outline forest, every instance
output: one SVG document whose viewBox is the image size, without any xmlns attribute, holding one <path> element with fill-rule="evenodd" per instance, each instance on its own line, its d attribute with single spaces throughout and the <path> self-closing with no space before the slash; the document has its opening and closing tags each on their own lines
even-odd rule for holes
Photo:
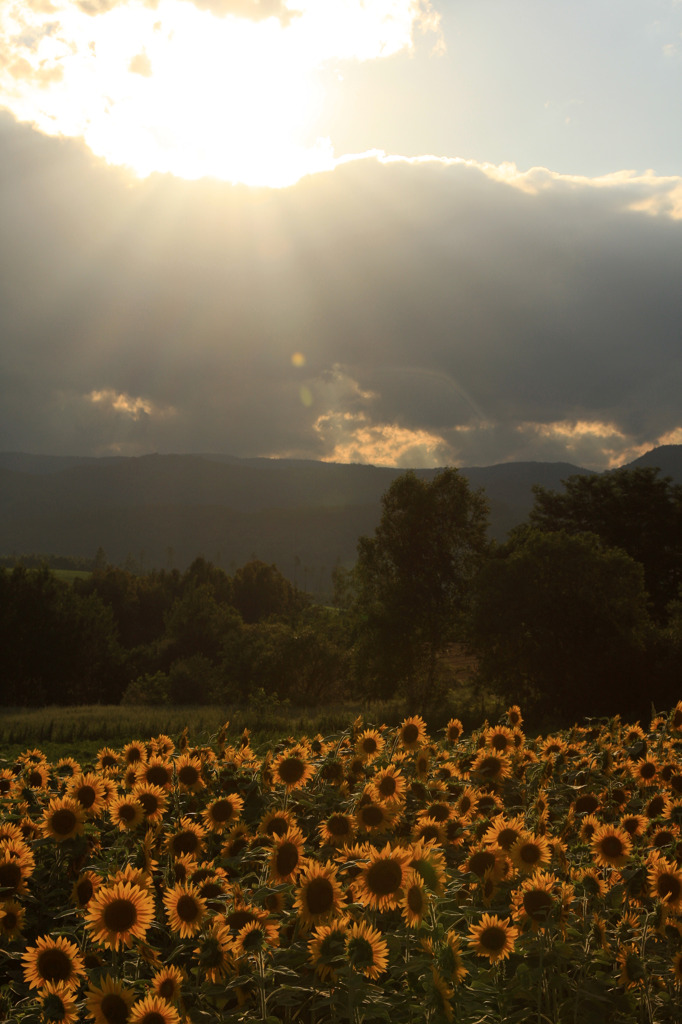
<svg viewBox="0 0 682 1024">
<path fill-rule="evenodd" d="M 401 696 L 408 711 L 438 706 L 461 685 L 462 654 L 474 665 L 474 689 L 523 704 L 528 721 L 553 715 L 558 724 L 619 711 L 643 719 L 652 706 L 671 707 L 678 697 L 682 659 L 682 487 L 648 466 L 567 478 L 562 492 L 536 487 L 530 516 L 501 543 L 489 539 L 487 500 L 455 469 L 445 469 L 428 481 L 408 472 L 396 478 L 383 496 L 381 519 L 373 535 L 359 538 L 355 565 L 335 570 L 335 593 L 331 604 L 318 604 L 272 565 L 253 559 L 230 574 L 199 555 L 185 572 L 173 569 L 136 572 L 99 560 L 93 571 L 65 580 L 45 565 L 17 564 L 0 569 L 0 640 L 3 664 L 0 700 L 5 707 L 84 704 L 248 704 L 253 694 L 303 707 L 350 699 Z"/>
</svg>

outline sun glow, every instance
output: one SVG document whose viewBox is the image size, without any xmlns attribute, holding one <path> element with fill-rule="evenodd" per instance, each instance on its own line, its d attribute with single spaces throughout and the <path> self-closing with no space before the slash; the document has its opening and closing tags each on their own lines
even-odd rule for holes
<svg viewBox="0 0 682 1024">
<path fill-rule="evenodd" d="M 285 186 L 307 174 L 334 167 L 332 143 L 318 129 L 325 75 L 334 74 L 334 61 L 376 59 L 411 47 L 413 24 L 432 15 L 428 5 L 406 0 L 332 0 L 323 4 L 306 0 L 269 6 L 278 16 L 252 18 L 223 12 L 227 9 L 250 10 L 248 4 L 220 3 L 215 0 L 161 0 L 157 3 L 130 0 L 5 0 L 0 17 L 0 105 L 47 134 L 81 137 L 94 153 L 143 177 L 153 172 L 168 172 L 188 179 L 209 176 L 250 185 Z"/>
</svg>

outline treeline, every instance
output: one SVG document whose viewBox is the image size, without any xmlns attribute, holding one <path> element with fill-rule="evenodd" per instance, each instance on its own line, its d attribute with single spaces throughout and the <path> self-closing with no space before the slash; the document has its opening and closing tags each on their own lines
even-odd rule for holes
<svg viewBox="0 0 682 1024">
<path fill-rule="evenodd" d="M 646 717 L 653 701 L 660 707 L 672 706 L 680 696 L 682 677 L 682 488 L 650 468 L 568 478 L 561 493 L 535 488 L 535 505 L 526 523 L 512 531 L 504 545 L 489 541 L 487 500 L 452 468 L 424 481 L 411 472 L 397 478 L 382 498 L 382 517 L 373 537 L 359 538 L 357 563 L 350 571 L 337 571 L 334 607 L 316 605 L 273 566 L 251 560 L 231 576 L 200 557 L 185 571 L 156 571 L 141 575 L 99 562 L 90 576 L 65 584 L 46 568 L 0 569 L 1 699 L 5 706 L 56 703 L 237 703 L 258 700 L 310 705 L 334 698 L 403 696 L 415 711 L 443 703 L 459 684 L 454 651 L 466 650 L 476 655 L 480 690 L 523 705 L 527 714 L 568 722 L 617 710 L 632 718 Z"/>
<path fill-rule="evenodd" d="M 342 683 L 345 671 L 343 645 L 334 639 L 340 628 L 335 613 L 313 605 L 308 597 L 290 584 L 275 566 L 252 560 L 230 576 L 200 557 L 185 572 L 160 570 L 140 576 L 113 566 L 98 567 L 89 577 L 64 584 L 49 568 L 0 570 L 0 639 L 2 663 L 1 701 L 6 706 L 95 703 L 238 703 L 259 690 L 272 699 L 312 704 Z"/>
</svg>

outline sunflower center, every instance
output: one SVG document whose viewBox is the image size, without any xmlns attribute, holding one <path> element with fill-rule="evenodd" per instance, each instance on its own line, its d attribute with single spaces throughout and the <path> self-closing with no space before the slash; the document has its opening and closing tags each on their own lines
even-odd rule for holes
<svg viewBox="0 0 682 1024">
<path fill-rule="evenodd" d="M 327 828 L 332 835 L 340 837 L 349 835 L 351 831 L 349 820 L 344 814 L 334 814 L 327 820 Z"/>
<path fill-rule="evenodd" d="M 318 877 L 311 880 L 307 887 L 306 894 L 306 902 L 309 912 L 314 915 L 321 915 L 329 913 L 333 909 L 334 903 L 334 889 L 332 883 L 325 877 Z"/>
<path fill-rule="evenodd" d="M 351 964 L 361 970 L 372 966 L 374 962 L 373 948 L 370 942 L 363 937 L 352 937 L 348 943 L 348 956 Z"/>
<path fill-rule="evenodd" d="M 360 812 L 360 816 L 363 824 L 369 827 L 376 827 L 380 825 L 384 822 L 384 813 L 381 807 L 374 804 L 368 804 L 361 808 Z"/>
<path fill-rule="evenodd" d="M 501 771 L 502 765 L 498 757 L 491 755 L 484 758 L 478 765 L 476 769 L 482 775 L 491 777 L 497 775 Z"/>
<path fill-rule="evenodd" d="M 103 756 L 101 760 L 101 764 L 102 768 L 110 768 L 114 767 L 118 764 L 116 757 L 107 754 Z"/>
<path fill-rule="evenodd" d="M 651 800 L 647 806 L 647 813 L 648 817 L 653 818 L 658 817 L 663 811 L 665 804 L 664 798 L 661 796 L 656 796 Z"/>
<path fill-rule="evenodd" d="M 299 850 L 296 844 L 292 842 L 285 842 L 280 847 L 277 853 L 275 861 L 277 871 L 280 876 L 286 876 L 292 873 L 298 865 L 300 859 Z"/>
<path fill-rule="evenodd" d="M 287 757 L 279 765 L 278 771 L 280 779 L 286 784 L 290 785 L 300 781 L 305 772 L 305 764 L 299 757 Z"/>
<path fill-rule="evenodd" d="M 136 795 L 136 798 L 143 807 L 144 811 L 147 816 L 153 815 L 158 810 L 159 802 L 154 794 L 142 792 Z"/>
<path fill-rule="evenodd" d="M 373 895 L 382 896 L 392 894 L 400 887 L 402 880 L 402 868 L 399 862 L 393 859 L 384 859 L 376 862 L 367 869 L 366 882 L 368 888 Z"/>
<path fill-rule="evenodd" d="M 77 826 L 78 820 L 76 814 L 71 810 L 67 808 L 61 808 L 54 813 L 50 818 L 50 828 L 56 835 L 67 836 L 71 834 Z"/>
<path fill-rule="evenodd" d="M 4 918 L 0 922 L 0 929 L 7 933 L 12 932 L 17 925 L 18 921 L 18 915 L 10 909 L 6 909 Z"/>
<path fill-rule="evenodd" d="M 418 740 L 419 734 L 419 727 L 413 723 L 409 723 L 402 729 L 402 738 L 405 743 L 412 744 Z"/>
<path fill-rule="evenodd" d="M 124 898 L 118 898 L 111 901 L 105 908 L 102 916 L 105 927 L 111 932 L 122 933 L 127 931 L 134 926 L 137 920 L 137 909 L 135 904 L 130 899 Z"/>
<path fill-rule="evenodd" d="M 526 913 L 532 920 L 541 922 L 546 920 L 552 907 L 552 897 L 544 890 L 535 889 L 525 893 L 523 897 L 523 906 Z"/>
<path fill-rule="evenodd" d="M 623 843 L 618 836 L 612 835 L 607 835 L 601 840 L 600 847 L 601 851 L 606 857 L 617 858 L 623 855 L 624 849 Z"/>
<path fill-rule="evenodd" d="M 442 822 L 448 819 L 450 813 L 449 808 L 446 804 L 440 803 L 434 803 L 427 809 L 427 815 L 437 821 Z"/>
<path fill-rule="evenodd" d="M 179 833 L 174 836 L 172 840 L 173 850 L 178 854 L 190 854 L 195 852 L 199 847 L 199 840 L 196 834 L 192 830 L 187 830 Z"/>
<path fill-rule="evenodd" d="M 215 801 L 211 808 L 211 816 L 216 822 L 221 823 L 229 821 L 234 816 L 234 808 L 231 801 L 225 799 Z"/>
<path fill-rule="evenodd" d="M 10 779 L 2 778 L 0 781 L 0 793 L 5 794 L 9 792 L 12 784 Z"/>
<path fill-rule="evenodd" d="M 42 786 L 43 782 L 43 777 L 41 773 L 37 771 L 31 771 L 28 776 L 28 782 L 30 787 L 38 787 Z"/>
<path fill-rule="evenodd" d="M 408 889 L 407 896 L 407 905 L 410 911 L 417 915 L 422 915 L 425 905 L 424 893 L 419 885 L 413 885 Z"/>
<path fill-rule="evenodd" d="M 175 984 L 172 978 L 166 978 L 158 985 L 158 994 L 160 996 L 168 1001 L 172 1001 L 175 995 Z"/>
<path fill-rule="evenodd" d="M 470 857 L 468 864 L 469 870 L 477 875 L 482 878 L 487 870 L 494 868 L 496 861 L 495 855 L 487 851 L 478 851 Z"/>
<path fill-rule="evenodd" d="M 517 832 L 511 828 L 504 828 L 497 834 L 496 841 L 499 846 L 507 852 L 518 838 Z"/>
<path fill-rule="evenodd" d="M 393 796 L 397 789 L 397 783 L 394 777 L 390 776 L 385 776 L 379 784 L 378 789 L 382 796 L 387 797 Z"/>
<path fill-rule="evenodd" d="M 526 864 L 535 864 L 541 857 L 541 850 L 539 846 L 531 842 L 522 845 L 519 851 L 519 858 Z"/>
<path fill-rule="evenodd" d="M 267 824 L 267 834 L 274 835 L 281 837 L 285 834 L 289 827 L 289 823 L 283 818 L 274 818 Z"/>
<path fill-rule="evenodd" d="M 581 813 L 591 813 L 595 811 L 599 805 L 598 799 L 593 794 L 586 794 L 577 798 L 575 804 L 575 811 Z"/>
<path fill-rule="evenodd" d="M 107 1024 L 125 1024 L 128 1019 L 128 1005 L 125 999 L 116 992 L 107 992 L 99 1004 L 99 1015 L 103 1017 Z"/>
<path fill-rule="evenodd" d="M 372 754 L 376 752 L 378 748 L 378 745 L 376 741 L 373 737 L 366 737 L 362 742 L 361 746 L 363 751 L 368 754 Z"/>
<path fill-rule="evenodd" d="M 265 940 L 265 935 L 259 927 L 255 927 L 242 936 L 241 941 L 242 947 L 247 951 L 257 951 L 263 948 Z"/>
<path fill-rule="evenodd" d="M 89 902 L 93 895 L 94 891 L 94 886 L 90 878 L 84 878 L 76 885 L 76 896 L 79 906 L 83 907 Z"/>
<path fill-rule="evenodd" d="M 639 770 L 640 777 L 644 779 L 651 779 L 656 773 L 656 766 L 651 762 L 644 762 L 641 766 Z"/>
<path fill-rule="evenodd" d="M 437 824 L 428 824 L 419 829 L 419 837 L 426 840 L 440 840 L 441 835 Z"/>
<path fill-rule="evenodd" d="M 506 932 L 503 928 L 496 926 L 489 926 L 483 930 L 480 936 L 480 944 L 486 950 L 493 953 L 498 953 L 505 947 L 506 941 Z"/>
<path fill-rule="evenodd" d="M 126 803 L 119 805 L 117 812 L 120 819 L 125 822 L 133 822 L 136 816 L 136 808 L 134 804 L 130 803 Z"/>
<path fill-rule="evenodd" d="M 139 1020 L 139 1024 L 168 1024 L 168 1019 L 166 1015 L 154 1010 L 150 1010 L 143 1015 Z"/>
<path fill-rule="evenodd" d="M 141 760 L 142 760 L 142 752 L 139 748 L 135 747 L 131 747 L 128 751 L 126 755 L 126 759 L 129 764 L 132 764 Z"/>
<path fill-rule="evenodd" d="M 226 919 L 227 923 L 231 930 L 237 932 L 246 925 L 256 920 L 256 919 L 253 913 L 247 910 L 236 910 L 227 915 Z"/>
<path fill-rule="evenodd" d="M 162 765 L 151 765 L 146 772 L 146 780 L 152 784 L 162 787 L 166 785 L 170 780 L 169 770 Z"/>
<path fill-rule="evenodd" d="M 196 784 L 199 778 L 199 772 L 193 765 L 184 765 L 178 772 L 179 781 L 186 786 L 192 786 Z"/>
<path fill-rule="evenodd" d="M 500 751 L 505 751 L 508 742 L 506 737 L 502 734 L 495 734 L 492 738 L 491 745 L 495 750 Z"/>
<path fill-rule="evenodd" d="M 176 911 L 179 917 L 182 921 L 191 922 L 197 920 L 201 913 L 201 908 L 195 898 L 188 894 L 183 894 L 178 900 L 176 906 Z"/>
<path fill-rule="evenodd" d="M 53 947 L 42 951 L 38 956 L 37 961 L 38 971 L 41 977 L 47 981 L 64 981 L 70 977 L 72 970 L 72 962 L 70 958 L 63 950 Z"/>
<path fill-rule="evenodd" d="M 19 887 L 22 879 L 22 874 L 21 867 L 13 861 L 10 861 L 0 864 L 0 888 L 9 888 L 15 890 Z"/>
<path fill-rule="evenodd" d="M 42 1011 L 43 1020 L 47 1022 L 60 1022 L 65 1020 L 67 1016 L 67 1010 L 63 1001 L 57 993 L 50 993 L 43 998 Z"/>
<path fill-rule="evenodd" d="M 86 809 L 91 808 L 95 801 L 97 796 L 95 789 L 89 785 L 85 784 L 80 786 L 76 792 L 76 797 L 81 805 Z"/>
<path fill-rule="evenodd" d="M 675 875 L 667 874 L 662 874 L 657 881 L 656 886 L 659 896 L 663 899 L 670 897 L 670 902 L 677 902 L 682 894 L 682 886 L 679 879 Z"/>
<path fill-rule="evenodd" d="M 201 964 L 209 968 L 216 968 L 222 965 L 224 958 L 224 951 L 216 938 L 212 937 L 208 937 L 202 944 L 199 959 Z"/>
</svg>

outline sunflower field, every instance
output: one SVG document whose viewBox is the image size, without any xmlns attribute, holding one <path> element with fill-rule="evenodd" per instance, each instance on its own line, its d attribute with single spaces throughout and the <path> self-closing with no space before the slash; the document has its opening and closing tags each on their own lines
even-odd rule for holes
<svg viewBox="0 0 682 1024">
<path fill-rule="evenodd" d="M 536 738 L 525 736 L 520 708 L 510 706 L 500 722 L 466 734 L 457 718 L 435 737 L 419 715 L 409 716 L 396 728 L 368 726 L 360 719 L 334 737 L 288 737 L 267 750 L 253 749 L 247 732 L 232 737 L 227 724 L 206 745 L 193 745 L 187 731 L 174 739 L 164 734 L 100 750 L 94 763 L 81 765 L 69 756 L 50 763 L 37 748 L 0 767 L 0 1019 L 20 1023 L 93 1021 L 97 1024 L 210 1024 L 214 1022 L 467 1022 L 680 1022 L 682 1014 L 682 701 L 668 715 L 656 715 L 647 729 L 614 718 Z"/>
</svg>

